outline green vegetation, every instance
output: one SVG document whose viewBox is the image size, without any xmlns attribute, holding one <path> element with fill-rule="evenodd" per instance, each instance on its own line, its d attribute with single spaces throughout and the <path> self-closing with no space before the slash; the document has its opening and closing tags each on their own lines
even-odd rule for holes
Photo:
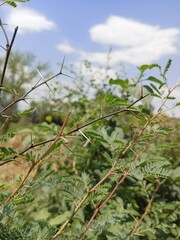
<svg viewBox="0 0 180 240">
<path fill-rule="evenodd" d="M 64 64 L 63 62 L 58 73 L 52 76 L 41 74 L 43 70 L 47 70 L 47 65 L 38 65 L 36 74 L 31 67 L 31 58 L 12 52 L 7 45 L 5 58 L 0 60 L 2 66 L 0 93 L 0 206 L 0 239 L 17 240 L 47 240 L 51 239 L 68 240 L 86 239 L 101 240 L 153 239 L 168 240 L 179 239 L 180 231 L 178 227 L 180 211 L 180 194 L 179 190 L 180 178 L 180 158 L 179 137 L 180 128 L 179 119 L 171 118 L 165 114 L 167 101 L 173 101 L 175 107 L 179 106 L 172 94 L 179 85 L 178 83 L 170 89 L 168 85 L 167 76 L 171 63 L 170 59 L 164 68 L 157 64 L 143 65 L 138 68 L 138 77 L 133 79 L 121 77 L 118 73 L 116 79 L 110 79 L 106 76 L 106 83 L 98 83 L 94 76 L 88 77 L 70 71 L 70 86 L 61 84 L 55 78 L 59 76 L 68 78 L 68 74 L 64 74 Z M 47 86 L 47 92 L 42 100 L 38 102 L 33 101 L 27 110 L 23 111 L 17 106 L 21 102 L 28 101 L 29 95 L 42 86 Z M 36 123 L 32 124 L 32 117 L 35 112 L 43 117 Z M 86 72 L 91 72 L 90 62 L 84 61 Z M 152 103 L 153 99 L 158 99 L 158 105 L 154 110 Z M 22 60 L 19 66 L 16 65 L 15 56 Z M 58 125 L 54 123 L 54 119 L 62 123 Z M 33 84 L 25 86 L 30 80 Z"/>
</svg>

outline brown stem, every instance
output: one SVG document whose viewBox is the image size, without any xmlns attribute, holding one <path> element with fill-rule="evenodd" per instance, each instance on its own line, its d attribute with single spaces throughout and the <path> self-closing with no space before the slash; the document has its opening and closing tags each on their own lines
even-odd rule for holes
<svg viewBox="0 0 180 240">
<path fill-rule="evenodd" d="M 9 58 L 12 47 L 18 30 L 18 27 L 15 28 L 13 36 L 11 41 L 9 45 L 8 40 L 8 39 L 5 31 L 2 24 L 1 23 L 1 27 L 7 40 L 6 39 L 7 43 L 7 50 L 4 64 L 1 78 L 0 85 L 0 95 L 1 93 L 2 88 L 5 75 L 6 71 Z"/>
<path fill-rule="evenodd" d="M 158 181 L 158 183 L 150 200 L 147 206 L 146 207 L 145 211 L 141 217 L 136 223 L 134 229 L 132 231 L 130 236 L 133 237 L 136 232 L 138 227 L 141 223 L 145 217 L 149 212 L 153 202 L 156 194 L 158 191 L 160 187 L 164 182 L 166 180 L 160 181 L 162 182 Z"/>
<path fill-rule="evenodd" d="M 82 240 L 86 233 L 90 227 L 92 223 L 95 219 L 98 213 L 101 209 L 113 196 L 119 186 L 126 178 L 128 174 L 128 171 L 125 171 L 123 177 L 119 179 L 119 180 L 116 184 L 112 191 L 111 192 L 103 202 L 98 206 L 96 208 L 92 216 L 87 225 L 85 230 L 79 238 L 79 240 Z"/>
</svg>

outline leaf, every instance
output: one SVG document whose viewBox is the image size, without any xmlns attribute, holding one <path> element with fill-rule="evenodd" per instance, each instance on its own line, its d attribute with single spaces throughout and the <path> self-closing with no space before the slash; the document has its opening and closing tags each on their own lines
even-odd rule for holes
<svg viewBox="0 0 180 240">
<path fill-rule="evenodd" d="M 91 182 L 91 180 L 89 176 L 89 175 L 84 172 L 83 172 L 81 176 L 82 176 L 83 184 L 84 182 L 85 186 L 89 186 Z"/>
<path fill-rule="evenodd" d="M 34 112 L 34 107 L 31 108 L 22 112 L 18 112 L 13 114 L 14 117 L 18 117 L 18 118 L 23 116 L 27 116 L 31 114 L 32 114 L 33 110 Z"/>
<path fill-rule="evenodd" d="M 174 105 L 177 106 L 179 106 L 180 104 L 180 102 L 178 102 Z"/>
<path fill-rule="evenodd" d="M 128 79 L 122 80 L 124 79 L 115 79 L 117 80 L 110 79 L 109 82 L 110 85 L 115 85 L 113 84 L 118 85 L 119 85 L 124 89 L 126 89 L 127 88 L 129 84 L 129 80 Z"/>
<path fill-rule="evenodd" d="M 170 96 L 166 98 L 169 100 L 175 100 L 176 98 L 177 97 Z"/>
<path fill-rule="evenodd" d="M 129 174 L 131 176 L 137 179 L 138 180 L 143 180 L 144 176 L 144 174 L 140 169 L 136 168 L 135 168 L 131 170 Z"/>
<path fill-rule="evenodd" d="M 39 220 L 44 220 L 49 218 L 50 216 L 50 212 L 49 212 L 47 207 L 45 208 L 44 208 L 37 212 L 33 213 L 33 216 L 36 221 Z"/>
<path fill-rule="evenodd" d="M 150 83 L 150 85 L 155 91 L 156 92 L 160 95 L 162 94 L 160 92 L 154 84 Z"/>
<path fill-rule="evenodd" d="M 11 132 L 12 133 L 7 133 L 7 134 L 1 137 L 0 138 L 0 142 L 7 142 L 8 141 L 15 136 L 15 133 Z"/>
<path fill-rule="evenodd" d="M 161 128 L 157 129 L 156 133 L 159 135 L 167 135 L 175 129 L 172 127 L 168 127 L 170 128 Z"/>
<path fill-rule="evenodd" d="M 161 69 L 161 66 L 157 64 L 153 64 L 149 65 L 143 65 L 138 68 L 143 74 L 146 70 L 154 68 L 158 68 Z"/>
<path fill-rule="evenodd" d="M 5 2 L 13 7 L 17 7 L 16 1 L 17 2 L 27 2 L 30 0 L 18 0 L 6 1 L 4 0 L 4 2 Z"/>
<path fill-rule="evenodd" d="M 161 89 L 165 84 L 166 86 L 166 83 L 162 83 L 161 85 L 160 83 L 159 89 Z"/>
<path fill-rule="evenodd" d="M 173 60 L 169 59 L 164 69 L 163 74 L 163 76 L 164 74 L 165 76 L 168 71 L 172 63 L 172 61 Z"/>
<path fill-rule="evenodd" d="M 0 147 L 0 160 L 4 160 L 5 161 L 12 157 L 13 156 L 17 154 L 17 153 L 13 148 L 5 147 Z"/>
<path fill-rule="evenodd" d="M 149 86 L 147 85 L 143 85 L 143 87 L 149 91 L 149 92 L 153 94 L 154 93 L 153 89 Z"/>
<path fill-rule="evenodd" d="M 155 94 L 152 94 L 153 97 L 156 97 L 161 99 L 161 96 L 157 94 L 153 93 Z"/>
<path fill-rule="evenodd" d="M 124 99 L 120 98 L 115 98 L 117 99 L 113 99 L 113 102 L 112 100 L 111 105 L 116 106 L 128 106 L 129 104 L 129 102 Z"/>
<path fill-rule="evenodd" d="M 155 176 L 156 178 L 156 176 L 165 178 L 169 177 L 172 173 L 172 171 L 163 167 L 166 166 L 167 162 L 160 161 L 158 162 L 149 162 L 142 168 L 141 169 L 143 173 L 151 176 Z"/>
<path fill-rule="evenodd" d="M 156 78 L 152 76 L 151 76 L 147 78 L 147 80 L 157 83 L 161 84 L 165 84 L 163 82 Z"/>
<path fill-rule="evenodd" d="M 96 131 L 92 130 L 89 130 L 85 132 L 85 135 L 89 137 L 91 137 L 98 141 L 106 142 L 105 137 L 104 139 L 103 135 Z"/>
<path fill-rule="evenodd" d="M 112 164 L 114 160 L 115 159 L 111 157 L 108 152 L 104 152 L 103 155 L 105 159 L 106 159 L 108 163 Z"/>
<path fill-rule="evenodd" d="M 122 144 L 124 140 L 124 133 L 122 129 L 118 127 L 116 127 L 114 131 L 113 131 L 110 136 L 107 131 L 104 127 L 100 129 L 102 130 L 101 131 L 104 137 L 104 138 L 109 145 L 114 149 L 117 149 L 121 144 L 122 146 Z M 104 144 L 105 146 L 108 144 Z"/>
<path fill-rule="evenodd" d="M 13 1 L 7 1 L 6 3 L 12 6 L 12 7 L 16 7 L 18 5 Z"/>
</svg>

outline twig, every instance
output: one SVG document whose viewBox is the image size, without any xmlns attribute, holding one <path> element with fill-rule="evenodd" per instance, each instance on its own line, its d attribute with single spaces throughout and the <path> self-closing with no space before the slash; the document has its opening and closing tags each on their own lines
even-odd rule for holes
<svg viewBox="0 0 180 240">
<path fill-rule="evenodd" d="M 115 112 L 104 115 L 93 120 L 81 126 L 78 126 L 72 130 L 67 133 L 67 135 L 71 134 L 79 130 L 88 126 L 92 124 L 94 124 L 94 123 L 107 118 L 110 117 L 117 115 L 123 112 L 127 112 L 130 111 L 128 112 L 133 111 L 129 109 L 131 108 L 131 107 L 135 105 L 135 104 L 148 96 L 150 94 L 145 94 L 147 95 L 142 96 L 132 103 L 124 109 L 119 110 Z M 134 111 L 134 109 L 132 110 Z"/>
<path fill-rule="evenodd" d="M 6 40 L 7 44 L 6 42 L 6 46 L 7 50 L 5 59 L 2 73 L 0 84 L 0 95 L 1 93 L 2 88 L 3 84 L 3 83 L 6 71 L 9 58 L 10 53 L 15 39 L 18 29 L 18 27 L 15 28 L 13 36 L 11 41 L 9 45 L 9 43 L 7 35 L 2 23 L 0 19 L 0 25 L 4 33 Z"/>
<path fill-rule="evenodd" d="M 166 180 L 160 181 L 162 182 L 158 181 L 158 183 L 150 200 L 147 206 L 146 207 L 145 211 L 141 217 L 136 223 L 134 228 L 133 231 L 132 230 L 130 237 L 131 235 L 131 239 L 135 234 L 136 232 L 138 227 L 141 223 L 145 217 L 149 212 L 151 208 L 153 202 L 156 194 L 158 191 L 160 187 L 165 181 Z"/>
<path fill-rule="evenodd" d="M 21 101 L 26 101 L 28 95 L 33 91 L 41 86 L 45 84 L 51 80 L 59 76 L 60 75 L 67 76 L 69 76 L 61 72 L 60 72 L 56 74 L 44 81 L 42 83 L 36 84 L 28 91 L 22 96 L 14 101 L 8 105 L 3 109 L 0 111 L 0 115 L 1 115 L 8 109 L 17 103 Z"/>
<path fill-rule="evenodd" d="M 8 0 L 4 1 L 4 2 L 0 4 L 0 7 L 9 1 Z"/>
<path fill-rule="evenodd" d="M 4 36 L 6 40 L 6 48 L 3 48 L 7 51 L 8 48 L 10 44 L 9 45 L 9 40 L 6 32 L 1 19 L 0 17 L 0 26 L 2 29 Z"/>
<path fill-rule="evenodd" d="M 124 181 L 126 178 L 128 174 L 128 171 L 125 171 L 123 177 L 118 181 L 113 189 L 106 199 L 98 206 L 96 208 L 86 227 L 85 231 L 83 232 L 79 238 L 79 240 L 82 240 L 86 233 L 90 227 L 92 223 L 96 217 L 101 208 L 110 200 L 118 188 L 121 183 L 124 182 Z"/>
</svg>

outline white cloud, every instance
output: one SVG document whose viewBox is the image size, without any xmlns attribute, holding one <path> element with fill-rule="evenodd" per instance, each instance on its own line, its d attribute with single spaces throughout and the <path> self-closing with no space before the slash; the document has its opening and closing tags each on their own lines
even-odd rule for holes
<svg viewBox="0 0 180 240">
<path fill-rule="evenodd" d="M 107 60 L 107 49 L 112 47 L 111 58 L 111 64 L 116 64 L 121 62 L 125 63 L 129 63 L 134 65 L 149 64 L 156 61 L 165 56 L 170 55 L 176 54 L 178 51 L 178 43 L 180 39 L 180 29 L 176 28 L 168 28 L 164 29 L 159 26 L 156 26 L 139 22 L 134 20 L 125 18 L 118 16 L 110 16 L 105 23 L 94 25 L 89 31 L 90 36 L 91 40 L 97 43 L 103 47 L 106 46 L 105 50 L 95 52 L 91 52 L 83 51 L 79 49 L 75 49 L 67 43 L 61 44 L 59 50 L 63 50 L 67 53 L 76 53 L 80 55 L 81 59 L 87 59 L 92 62 L 102 64 L 106 64 Z"/>
<path fill-rule="evenodd" d="M 17 8 L 13 8 L 8 12 L 6 21 L 9 25 L 12 31 L 13 28 L 14 30 L 14 26 L 18 26 L 19 28 L 19 33 L 35 32 L 39 32 L 47 30 L 51 30 L 55 28 L 55 24 L 53 21 L 49 20 L 44 16 L 40 13 L 32 9 L 23 7 L 19 7 Z"/>
<path fill-rule="evenodd" d="M 99 43 L 114 45 L 120 47 L 134 47 L 146 44 L 147 42 L 156 41 L 161 41 L 165 39 L 163 38 L 168 38 L 169 41 L 173 41 L 174 37 L 179 33 L 179 30 L 174 28 L 168 29 L 160 29 L 160 27 L 142 23 L 134 20 L 121 17 L 117 16 L 112 16 L 110 17 L 109 17 L 106 23 L 96 25 L 90 29 L 90 35 L 92 40 Z"/>
<path fill-rule="evenodd" d="M 137 65 L 145 63 L 149 63 L 157 60 L 166 55 L 173 54 L 177 53 L 177 43 L 180 37 L 180 29 L 174 28 L 163 29 L 158 26 L 151 25 L 142 23 L 131 19 L 127 19 L 122 17 L 116 16 L 112 16 L 107 19 L 106 23 L 96 25 L 89 30 L 90 36 L 93 41 L 103 45 L 114 47 L 115 49 L 112 53 L 112 60 L 115 64 L 120 61 L 129 63 Z M 90 60 L 95 61 L 102 62 L 104 58 L 105 54 L 103 53 L 90 53 Z"/>
<path fill-rule="evenodd" d="M 75 52 L 75 49 L 66 41 L 58 44 L 57 45 L 57 49 L 62 52 L 67 53 L 67 54 Z"/>
</svg>

